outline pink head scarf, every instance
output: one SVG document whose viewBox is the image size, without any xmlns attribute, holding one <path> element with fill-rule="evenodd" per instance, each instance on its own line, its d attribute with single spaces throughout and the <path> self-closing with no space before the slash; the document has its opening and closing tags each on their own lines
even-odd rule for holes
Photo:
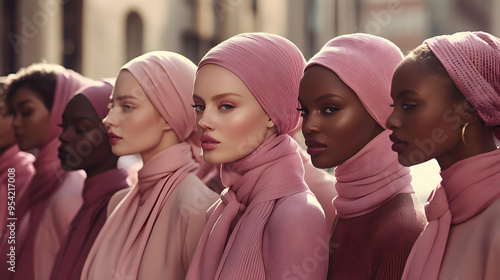
<svg viewBox="0 0 500 280">
<path fill-rule="evenodd" d="M 128 70 L 134 76 L 149 99 L 161 116 L 171 125 L 181 142 L 159 152 L 146 162 L 138 174 L 138 184 L 132 188 L 110 215 L 90 251 L 84 266 L 81 279 L 114 279 L 119 276 L 137 278 L 146 246 L 150 241 L 150 236 L 157 220 L 166 202 L 179 183 L 190 173 L 195 173 L 199 169 L 199 165 L 195 158 L 201 158 L 200 140 L 196 131 L 194 110 L 190 105 L 192 101 L 193 84 L 196 67 L 190 60 L 178 54 L 164 51 L 157 51 L 148 53 L 138 57 L 123 66 L 121 70 Z"/>
<path fill-rule="evenodd" d="M 308 190 L 303 178 L 304 171 L 296 143 L 287 133 L 296 127 L 299 121 L 298 106 L 298 89 L 305 61 L 297 46 L 281 36 L 264 33 L 247 33 L 234 36 L 210 50 L 200 62 L 198 69 L 207 64 L 216 64 L 229 70 L 238 76 L 245 84 L 276 125 L 279 134 L 272 136 L 249 155 L 236 161 L 223 164 L 221 170 L 221 180 L 227 188 L 222 191 L 221 198 L 212 207 L 210 215 L 189 269 L 186 279 L 265 279 L 263 248 L 263 233 L 277 199 Z"/>
<path fill-rule="evenodd" d="M 243 33 L 223 42 L 208 52 L 199 63 L 198 69 L 207 64 L 215 64 L 223 67 L 234 73 L 242 80 L 277 127 L 278 134 L 285 134 L 297 127 L 299 120 L 300 114 L 296 109 L 300 107 L 298 100 L 298 89 L 305 61 L 300 51 L 293 43 L 286 39 L 275 35 L 264 33 Z M 256 71 L 265 72 L 265 75 L 257 75 Z M 262 51 L 263 46 L 269 49 Z"/>
<path fill-rule="evenodd" d="M 84 203 L 73 220 L 66 241 L 62 244 L 54 264 L 51 276 L 51 280 L 79 279 L 85 261 L 94 241 L 103 225 L 106 220 L 106 210 L 108 202 L 114 193 L 119 190 L 128 187 L 127 179 L 128 173 L 121 169 L 111 169 L 86 179 L 83 191 Z M 107 115 L 108 111 L 109 98 L 113 88 L 111 84 L 101 81 L 96 81 L 78 90 L 75 95 L 83 95 L 89 100 L 100 119 L 102 119 Z"/>
<path fill-rule="evenodd" d="M 321 50 L 308 61 L 306 69 L 313 65 L 320 65 L 329 69 L 337 74 L 341 80 L 355 92 L 367 111 L 379 125 L 385 129 L 385 122 L 393 110 L 388 106 L 393 103 L 390 94 L 390 90 L 392 78 L 395 68 L 403 58 L 401 51 L 395 44 L 384 38 L 373 35 L 360 33 L 356 33 L 340 36 L 335 38 L 326 43 Z"/>
<path fill-rule="evenodd" d="M 439 274 L 446 248 L 451 225 L 463 223 L 475 216 L 500 198 L 500 149 L 490 152 L 477 155 L 458 162 L 441 172 L 442 182 L 430 195 L 425 207 L 426 215 L 429 223 L 413 247 L 406 264 L 403 279 L 437 279 Z M 500 124 L 500 39 L 483 32 L 461 32 L 450 35 L 438 36 L 424 41 L 441 62 L 457 87 L 477 111 L 488 126 L 496 126 Z M 499 129 L 495 129 L 496 138 L 500 137 Z"/>
<path fill-rule="evenodd" d="M 313 65 L 320 65 L 329 69 L 338 75 L 340 79 L 354 91 L 367 111 L 379 125 L 385 129 L 385 123 L 391 112 L 390 86 L 394 70 L 403 57 L 398 47 L 387 39 L 369 34 L 356 33 L 337 37 L 329 41 L 307 64 L 306 69 Z M 386 130 L 377 136 L 355 155 L 337 167 L 335 171 L 337 182 L 335 186 L 339 196 L 333 200 L 339 217 L 345 219 L 356 217 L 373 211 L 384 202 L 400 193 L 412 193 L 410 169 L 398 164 L 397 154 L 391 152 L 391 142 L 388 137 L 390 132 Z"/>
<path fill-rule="evenodd" d="M 30 213 L 29 226 L 21 229 L 18 233 L 16 241 L 17 259 L 17 264 L 25 268 L 13 274 L 18 279 L 33 279 L 33 252 L 36 233 L 50 199 L 60 186 L 66 172 L 62 170 L 57 154 L 57 149 L 60 144 L 58 137 L 62 130 L 58 125 L 62 122 L 62 114 L 66 105 L 73 93 L 87 83 L 92 81 L 71 70 L 58 67 L 56 86 L 49 125 L 45 140 L 35 160 L 34 165 L 36 172 L 27 190 L 26 194 L 19 203 L 19 207 L 16 213 L 18 220 L 21 220 L 25 214 Z"/>
<path fill-rule="evenodd" d="M 460 91 L 477 111 L 487 126 L 500 126 L 500 39 L 485 32 L 459 32 L 452 35 L 444 35 L 431 38 L 424 41 L 440 61 L 455 84 Z M 500 127 L 496 127 L 495 132 L 496 139 L 500 139 Z"/>
</svg>

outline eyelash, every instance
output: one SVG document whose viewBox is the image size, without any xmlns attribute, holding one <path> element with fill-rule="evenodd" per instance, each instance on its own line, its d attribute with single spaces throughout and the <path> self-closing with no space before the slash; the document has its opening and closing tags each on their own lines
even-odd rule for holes
<svg viewBox="0 0 500 280">
<path fill-rule="evenodd" d="M 401 104 L 401 107 L 403 111 L 407 111 L 413 109 L 418 106 L 415 104 Z M 395 104 L 390 104 L 389 106 L 393 108 L 395 108 Z"/>
<path fill-rule="evenodd" d="M 328 106 L 321 110 L 321 113 L 329 115 L 334 113 L 341 109 L 340 108 L 333 106 Z M 307 109 L 301 108 L 297 108 L 297 111 L 299 111 L 301 116 L 304 116 L 310 113 L 309 112 Z M 331 109 L 331 112 L 328 112 L 326 111 L 330 109 Z"/>
<path fill-rule="evenodd" d="M 221 110 L 226 111 L 233 109 L 235 106 L 227 104 L 223 104 L 219 106 L 220 111 Z M 194 105 L 190 105 L 196 110 L 194 111 L 200 112 L 205 110 L 205 106 L 204 105 L 196 104 L 192 104 Z"/>
<path fill-rule="evenodd" d="M 134 106 L 128 105 L 121 105 L 120 107 L 122 108 L 124 112 L 127 112 L 135 108 Z M 114 108 L 114 104 L 115 103 L 112 102 L 108 103 L 108 109 L 110 109 L 110 110 Z"/>
<path fill-rule="evenodd" d="M 76 133 L 81 135 L 84 134 L 88 133 L 89 131 L 85 129 L 75 129 L 77 128 L 74 129 Z M 67 125 L 63 123 L 61 124 L 57 124 L 57 126 L 62 128 L 64 132 L 67 128 Z"/>
</svg>

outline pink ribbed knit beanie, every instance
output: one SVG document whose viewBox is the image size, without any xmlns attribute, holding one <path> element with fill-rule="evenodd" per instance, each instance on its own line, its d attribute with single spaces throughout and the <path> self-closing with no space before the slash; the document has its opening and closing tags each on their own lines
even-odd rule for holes
<svg viewBox="0 0 500 280">
<path fill-rule="evenodd" d="M 280 36 L 266 33 L 244 33 L 232 37 L 213 48 L 205 55 L 198 65 L 198 69 L 207 64 L 214 64 L 225 68 L 237 75 L 245 84 L 277 127 L 278 134 L 285 134 L 297 127 L 300 115 L 297 110 L 300 106 L 298 102 L 298 89 L 305 63 L 303 56 L 298 48 L 290 41 Z"/>
<path fill-rule="evenodd" d="M 381 127 L 386 128 L 385 122 L 393 110 L 389 106 L 392 102 L 390 95 L 391 83 L 394 71 L 396 67 L 402 60 L 403 56 L 399 48 L 392 42 L 384 38 L 368 34 L 358 33 L 340 36 L 335 38 L 326 43 L 323 47 L 315 56 L 311 58 L 307 64 L 306 69 L 313 65 L 320 65 L 329 69 L 334 72 L 348 86 L 355 92 L 367 111 Z"/>
<path fill-rule="evenodd" d="M 477 111 L 487 126 L 500 126 L 500 39 L 485 32 L 459 32 L 452 35 L 446 35 L 434 37 L 424 41 L 439 60 L 459 90 Z M 500 140 L 500 128 L 495 128 L 495 137 Z"/>
</svg>

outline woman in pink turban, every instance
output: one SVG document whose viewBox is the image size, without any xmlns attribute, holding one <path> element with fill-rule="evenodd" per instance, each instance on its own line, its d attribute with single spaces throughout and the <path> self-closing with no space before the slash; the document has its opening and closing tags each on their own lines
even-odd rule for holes
<svg viewBox="0 0 500 280">
<path fill-rule="evenodd" d="M 12 266 L 3 260 L 13 244 L 4 247 L 1 254 L 0 279 L 47 279 L 38 277 L 43 275 L 36 274 L 36 267 L 42 267 L 45 262 L 52 263 L 57 253 L 60 244 L 65 238 L 72 220 L 76 214 L 82 203 L 81 194 L 85 177 L 84 171 L 74 171 L 68 172 L 62 169 L 57 154 L 57 149 L 60 144 L 58 137 L 62 129 L 57 125 L 61 123 L 61 115 L 67 103 L 74 92 L 91 81 L 77 73 L 61 66 L 42 63 L 38 63 L 22 69 L 7 80 L 7 102 L 14 117 L 13 125 L 16 141 L 22 151 L 38 150 L 34 165 L 36 173 L 26 191 L 26 195 L 21 198 L 15 209 L 16 221 L 15 260 L 15 272 L 6 269 Z M 54 219 L 57 223 L 49 225 L 52 234 L 59 242 L 48 244 L 38 242 L 40 231 L 40 223 L 45 217 L 46 209 L 54 204 L 64 205 L 64 211 L 60 211 Z"/>
<path fill-rule="evenodd" d="M 325 217 L 320 205 L 305 183 L 302 160 L 297 150 L 297 143 L 287 134 L 298 125 L 299 119 L 297 95 L 299 82 L 305 62 L 303 56 L 294 44 L 280 36 L 264 33 L 244 33 L 226 40 L 209 51 L 199 63 L 193 97 L 198 131 L 201 137 L 204 160 L 213 164 L 221 164 L 221 180 L 225 187 L 220 198 L 209 210 L 207 223 L 187 275 L 186 279 L 295 279 L 325 279 L 327 270 L 328 248 Z"/>
<path fill-rule="evenodd" d="M 403 279 L 500 279 L 500 151 L 495 144 L 494 137 L 500 139 L 500 39 L 484 32 L 461 32 L 451 35 L 438 36 L 426 40 L 406 57 L 398 66 L 393 78 L 391 94 L 394 101 L 394 110 L 386 124 L 393 132 L 391 138 L 401 163 L 408 166 L 417 164 L 435 158 L 441 168 L 442 182 L 431 194 L 426 204 L 425 212 L 429 223 L 415 244 L 406 264 Z"/>
<path fill-rule="evenodd" d="M 111 84 L 101 81 L 95 82 L 79 89 L 67 105 L 62 117 L 62 125 L 63 130 L 59 138 L 61 142 L 59 149 L 59 158 L 64 169 L 69 170 L 84 169 L 87 175 L 83 191 L 84 203 L 73 220 L 67 237 L 60 249 L 52 269 L 50 280 L 79 280 L 84 263 L 95 239 L 106 220 L 107 214 L 107 206 L 110 199 L 115 192 L 129 186 L 127 180 L 128 173 L 124 170 L 117 168 L 118 157 L 112 153 L 106 130 L 102 122 L 108 111 L 109 99 L 113 88 Z M 53 212 L 64 211 L 64 209 L 50 208 Z M 51 242 L 49 234 L 43 242 Z"/>
<path fill-rule="evenodd" d="M 116 192 L 109 204 L 109 216 L 90 251 L 82 271 L 81 279 L 95 280 L 122 279 L 185 279 L 187 270 L 205 224 L 206 210 L 218 197 L 196 176 L 202 160 L 200 142 L 196 130 L 194 110 L 190 107 L 196 66 L 186 58 L 175 53 L 158 51 L 145 54 L 134 59 L 122 67 L 117 78 L 111 101 L 111 108 L 103 123 L 108 127 L 109 140 L 114 154 L 119 156 L 139 153 L 144 164 L 138 173 L 138 182 L 129 192 Z"/>
<path fill-rule="evenodd" d="M 360 33 L 340 36 L 329 41 L 307 64 L 300 84 L 299 97 L 303 119 L 302 129 L 309 154 L 315 167 L 320 168 L 335 168 L 337 197 L 332 201 L 338 214 L 332 230 L 330 242 L 332 248 L 327 279 L 400 279 L 403 272 L 405 262 L 413 244 L 425 225 L 425 217 L 411 185 L 410 169 L 399 165 L 396 154 L 391 154 L 389 137 L 390 131 L 386 129 L 385 122 L 390 113 L 390 83 L 394 69 L 403 57 L 398 47 L 386 39 L 376 36 Z"/>
</svg>

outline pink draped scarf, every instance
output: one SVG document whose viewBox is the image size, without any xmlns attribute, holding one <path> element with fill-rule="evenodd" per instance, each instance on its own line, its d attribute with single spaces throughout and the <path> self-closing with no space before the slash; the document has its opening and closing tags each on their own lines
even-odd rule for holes
<svg viewBox="0 0 500 280">
<path fill-rule="evenodd" d="M 441 172 L 442 182 L 431 194 L 426 205 L 425 210 L 429 223 L 414 245 L 407 262 L 402 279 L 437 279 L 443 258 L 451 225 L 463 223 L 480 213 L 491 204 L 500 198 L 500 149 L 491 152 L 482 154 L 462 160 Z"/>
<path fill-rule="evenodd" d="M 172 127 L 181 142 L 159 152 L 146 162 L 138 174 L 138 183 L 122 200 L 108 218 L 88 255 L 82 273 L 81 279 L 95 280 L 100 279 L 136 279 L 139 271 L 142 258 L 155 224 L 165 204 L 178 185 L 187 175 L 198 171 L 199 165 L 196 159 L 201 158 L 200 140 L 196 132 L 194 111 L 191 107 L 194 76 L 197 67 L 186 58 L 175 53 L 158 51 L 145 54 L 127 63 L 121 70 L 127 69 L 138 81 L 150 101 L 159 113 Z"/>
<path fill-rule="evenodd" d="M 62 279 L 60 280 L 76 279 L 80 279 L 81 271 L 87 256 L 95 239 L 106 220 L 107 214 L 107 206 L 110 199 L 115 192 L 121 189 L 128 187 L 127 179 L 128 173 L 121 169 L 112 169 L 93 176 L 86 179 L 83 191 L 83 195 L 84 203 L 73 220 L 66 241 L 62 245 L 54 264 L 51 276 L 51 280 Z M 101 81 L 97 81 L 79 90 L 77 93 L 83 95 L 90 101 L 99 117 L 103 119 L 109 110 L 108 105 L 112 89 L 110 84 Z"/>
<path fill-rule="evenodd" d="M 14 196 L 15 200 L 14 201 L 17 205 L 22 196 L 23 196 L 35 173 L 35 170 L 33 164 L 35 157 L 28 153 L 20 151 L 18 145 L 14 144 L 0 155 L 0 205 L 3 205 L 0 211 L 0 249 L 2 246 L 5 235 L 9 229 L 5 226 L 8 222 L 7 218 L 10 217 L 7 206 L 10 201 L 8 198 Z M 11 191 L 8 185 L 9 174 L 8 170 L 12 168 L 16 171 L 12 172 L 14 180 L 12 184 L 16 187 L 11 189 L 15 193 L 8 193 Z"/>
<path fill-rule="evenodd" d="M 221 168 L 221 181 L 227 188 L 223 190 L 221 197 L 209 211 L 210 215 L 189 269 L 186 279 L 266 279 L 266 269 L 273 269 L 264 265 L 263 237 L 266 226 L 278 199 L 309 190 L 304 181 L 304 171 L 301 158 L 297 150 L 297 144 L 287 133 L 295 128 L 299 122 L 298 106 L 298 88 L 305 61 L 297 47 L 287 40 L 279 36 L 265 33 L 245 33 L 233 37 L 220 44 L 207 53 L 200 63 L 198 69 L 207 64 L 214 64 L 224 67 L 237 75 L 249 89 L 276 126 L 278 133 L 268 139 L 249 155 L 233 162 L 223 164 Z M 266 74 L 257 74 L 256 70 Z"/>
<path fill-rule="evenodd" d="M 222 192 L 221 199 L 213 207 L 209 218 L 191 266 L 195 269 L 189 271 L 187 279 L 265 279 L 262 239 L 265 226 L 277 200 L 284 197 L 309 190 L 303 181 L 303 169 L 300 156 L 297 151 L 297 144 L 287 135 L 273 136 L 260 146 L 252 153 L 243 159 L 222 165 L 221 178 L 225 186 L 231 186 Z M 290 176 L 275 176 L 286 172 Z"/>
<path fill-rule="evenodd" d="M 313 65 L 320 65 L 329 69 L 339 76 L 342 81 L 353 90 L 367 111 L 380 126 L 385 129 L 385 123 L 392 111 L 389 105 L 391 104 L 390 89 L 393 73 L 398 64 L 404 58 L 401 52 L 395 44 L 384 38 L 368 34 L 356 33 L 337 37 L 329 41 L 307 64 L 306 69 Z M 338 216 L 343 219 L 348 219 L 369 213 L 377 208 L 384 202 L 400 193 L 414 193 L 411 183 L 411 177 L 409 168 L 405 168 L 398 163 L 397 155 L 391 151 L 390 131 L 386 130 L 372 140 L 355 155 L 340 165 L 335 169 L 337 197 L 333 201 Z"/>
<path fill-rule="evenodd" d="M 480 213 L 500 197 L 500 149 L 490 152 L 477 155 L 458 162 L 441 172 L 442 182 L 431 194 L 427 202 L 425 209 L 429 223 L 413 247 L 405 267 L 403 279 L 438 279 L 451 225 L 463 223 Z M 484 32 L 460 32 L 452 35 L 437 36 L 424 41 L 440 61 L 456 86 L 477 111 L 487 126 L 500 126 L 500 39 Z M 494 130 L 496 138 L 500 139 L 500 130 L 498 127 Z"/>
<path fill-rule="evenodd" d="M 389 130 L 385 130 L 371 141 L 355 155 L 340 165 L 335 170 L 335 174 L 337 181 L 335 185 L 338 195 L 333 202 L 339 218 L 348 219 L 356 217 L 372 212 L 385 202 L 400 193 L 414 193 L 411 183 L 410 169 L 399 164 L 397 154 L 390 152 L 392 143 L 388 137 L 391 132 Z"/>
<path fill-rule="evenodd" d="M 64 69 L 59 74 L 58 72 L 53 104 L 50 111 L 51 115 L 46 138 L 35 160 L 34 165 L 36 172 L 27 190 L 27 193 L 18 204 L 19 208 L 16 209 L 17 225 L 22 222 L 23 226 L 17 231 L 16 240 L 16 247 L 17 267 L 22 268 L 2 279 L 25 279 L 33 279 L 34 259 L 34 247 L 37 230 L 42 219 L 49 201 L 52 196 L 59 188 L 65 177 L 66 172 L 61 168 L 59 160 L 57 156 L 57 150 L 60 144 L 58 137 L 62 129 L 56 125 L 62 122 L 61 117 L 64 109 L 72 94 L 78 89 L 91 81 L 72 70 Z M 30 221 L 22 221 L 28 217 Z M 6 272 L 2 268 L 1 275 Z"/>
</svg>

